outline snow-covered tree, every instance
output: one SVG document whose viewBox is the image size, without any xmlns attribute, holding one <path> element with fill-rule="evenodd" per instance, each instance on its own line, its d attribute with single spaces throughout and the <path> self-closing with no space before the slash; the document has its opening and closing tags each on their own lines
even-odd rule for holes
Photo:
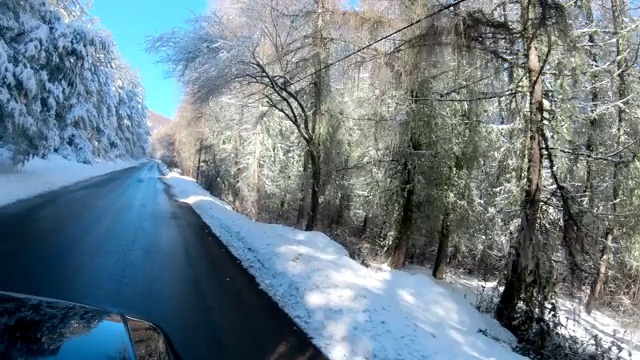
<svg viewBox="0 0 640 360">
<path fill-rule="evenodd" d="M 2 118 L 0 125 L 0 146 L 12 148 L 16 165 L 33 156 L 43 156 L 56 152 L 67 158 L 90 164 L 94 158 L 142 157 L 148 148 L 148 138 L 142 86 L 130 69 L 119 58 L 109 34 L 99 27 L 85 12 L 86 4 L 76 1 L 7 0 L 0 3 L 0 114 Z"/>
</svg>

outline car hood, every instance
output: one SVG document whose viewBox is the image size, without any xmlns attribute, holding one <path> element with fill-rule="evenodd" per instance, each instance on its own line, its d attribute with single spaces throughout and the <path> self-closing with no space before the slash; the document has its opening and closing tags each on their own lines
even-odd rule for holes
<svg viewBox="0 0 640 360">
<path fill-rule="evenodd" d="M 34 358 L 67 359 L 89 358 L 98 359 L 123 359 L 170 358 L 161 332 L 149 323 L 97 308 L 78 304 L 16 294 L 0 292 L 0 358 Z"/>
</svg>

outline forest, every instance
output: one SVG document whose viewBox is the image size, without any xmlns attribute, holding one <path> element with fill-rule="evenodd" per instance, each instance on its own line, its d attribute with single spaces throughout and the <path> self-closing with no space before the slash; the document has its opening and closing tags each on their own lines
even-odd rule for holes
<svg viewBox="0 0 640 360">
<path fill-rule="evenodd" d="M 10 152 L 15 166 L 20 166 L 33 157 L 45 157 L 53 152 L 73 161 L 91 163 L 97 159 L 140 158 L 146 155 L 149 145 L 149 135 L 143 87 L 138 76 L 121 57 L 109 33 L 86 12 L 86 4 L 79 0 L 1 0 L 0 8 L 0 148 Z"/>
<path fill-rule="evenodd" d="M 435 279 L 442 279 L 452 269 L 488 279 L 498 279 L 502 287 L 487 311 L 520 339 L 520 353 L 543 358 L 558 358 L 579 352 L 561 337 L 554 304 L 559 297 L 571 299 L 588 313 L 597 308 L 608 308 L 629 319 L 636 319 L 640 302 L 640 199 L 638 60 L 640 49 L 636 4 L 626 0 L 464 0 L 441 2 L 422 0 L 219 0 L 210 14 L 194 17 L 186 26 L 152 37 L 146 46 L 183 85 L 186 93 L 173 126 L 155 135 L 151 147 L 162 160 L 196 179 L 203 187 L 255 220 L 325 232 L 344 245 L 354 258 L 366 264 L 381 261 L 398 270 L 409 263 L 432 266 Z M 575 358 L 617 358 L 614 347 L 597 347 L 596 355 L 580 353 Z"/>
</svg>

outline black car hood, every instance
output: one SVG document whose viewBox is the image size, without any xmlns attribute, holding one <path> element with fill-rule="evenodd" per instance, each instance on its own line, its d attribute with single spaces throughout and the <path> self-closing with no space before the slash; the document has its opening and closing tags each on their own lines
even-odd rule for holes
<svg viewBox="0 0 640 360">
<path fill-rule="evenodd" d="M 100 309 L 78 304 L 0 292 L 0 359 L 46 358 L 67 359 L 89 358 L 96 359 L 129 359 L 146 358 L 145 353 L 154 353 L 153 358 L 157 358 L 157 350 L 168 352 L 160 332 L 150 324 Z M 169 358 L 168 354 L 161 355 L 159 358 Z"/>
</svg>

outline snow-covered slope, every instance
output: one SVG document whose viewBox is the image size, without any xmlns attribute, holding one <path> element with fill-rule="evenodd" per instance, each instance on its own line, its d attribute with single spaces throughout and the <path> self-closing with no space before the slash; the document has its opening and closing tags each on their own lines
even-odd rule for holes
<svg viewBox="0 0 640 360">
<path fill-rule="evenodd" d="M 20 0 L 16 1 L 0 1 L 0 22 L 2 29 L 0 50 L 0 146 L 12 145 L 18 158 L 57 153 L 83 163 L 93 163 L 95 159 L 139 158 L 146 154 L 149 144 L 149 133 L 143 87 L 138 74 L 123 60 L 111 35 L 75 1 Z"/>
<path fill-rule="evenodd" d="M 580 341 L 582 346 L 588 346 L 593 350 L 594 340 L 597 336 L 605 348 L 617 343 L 620 347 L 614 346 L 613 353 L 620 351 L 618 355 L 621 359 L 640 359 L 640 324 L 637 319 L 627 318 L 605 309 L 597 309 L 589 316 L 584 310 L 584 303 L 561 297 L 556 302 L 560 322 L 562 325 L 561 332 L 568 336 L 574 336 Z M 481 302 L 485 304 L 497 301 L 497 297 L 500 293 L 496 281 L 484 281 L 475 277 L 454 272 L 449 274 L 447 282 L 442 285 L 465 298 L 469 303 L 474 304 Z M 406 270 L 411 273 L 418 274 L 430 274 L 432 269 L 419 266 L 409 266 Z"/>
<path fill-rule="evenodd" d="M 156 132 L 171 125 L 172 120 L 162 115 L 150 110 L 147 110 L 147 116 L 148 116 L 147 120 L 152 136 Z"/>
<path fill-rule="evenodd" d="M 10 165 L 9 153 L 0 151 L 0 206 L 6 205 L 22 199 L 28 198 L 97 176 L 138 165 L 143 161 L 121 161 L 109 163 L 100 162 L 90 165 L 69 161 L 58 155 L 49 155 L 47 159 L 35 158 L 26 163 L 22 169 L 14 171 Z"/>
<path fill-rule="evenodd" d="M 233 253 L 254 276 L 262 287 L 300 326 L 326 355 L 333 359 L 521 359 L 506 346 L 483 335 L 478 331 L 487 332 L 498 338 L 509 339 L 509 334 L 493 320 L 480 313 L 461 296 L 451 292 L 427 276 L 398 271 L 374 271 L 350 259 L 344 248 L 320 232 L 305 232 L 279 225 L 257 223 L 233 211 L 229 205 L 206 192 L 193 179 L 170 172 L 164 179 L 176 198 L 191 205 Z"/>
</svg>

